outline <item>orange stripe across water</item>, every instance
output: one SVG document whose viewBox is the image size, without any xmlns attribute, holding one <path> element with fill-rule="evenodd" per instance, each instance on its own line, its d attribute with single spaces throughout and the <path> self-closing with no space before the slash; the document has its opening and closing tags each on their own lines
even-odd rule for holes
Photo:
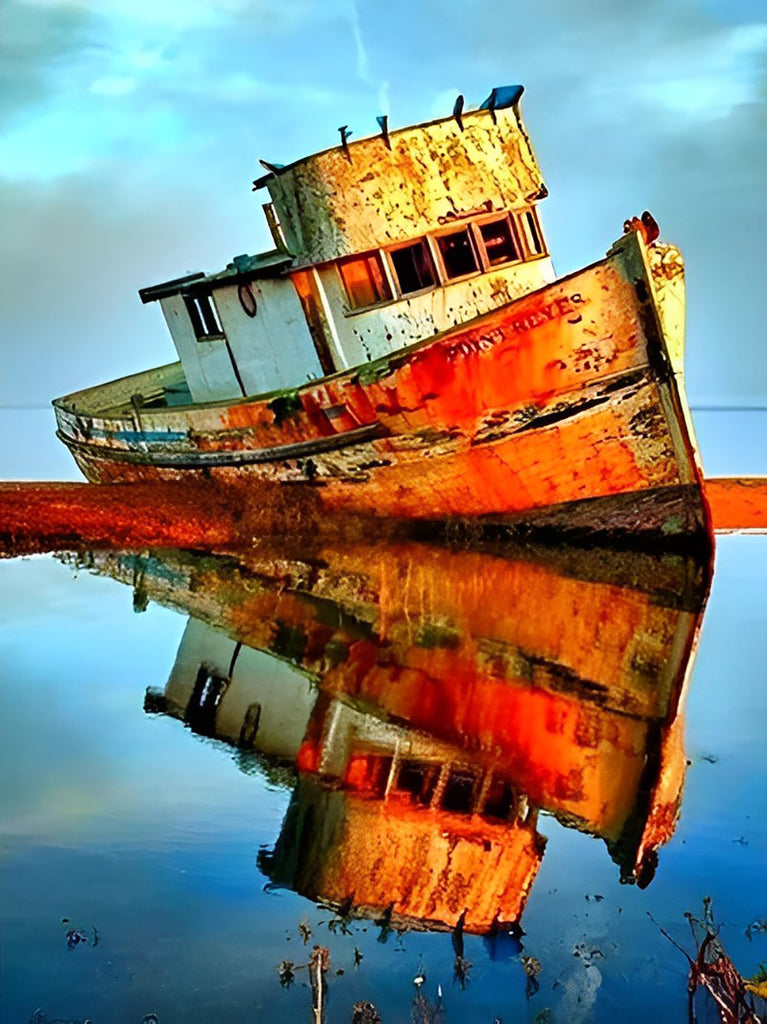
<svg viewBox="0 0 767 1024">
<path fill-rule="evenodd" d="M 0 537 L 12 542 L 4 553 L 13 554 L 13 541 L 34 551 L 70 545 L 76 541 L 114 546 L 217 546 L 242 542 L 238 511 L 230 507 L 227 493 L 212 486 L 173 483 L 133 484 L 22 483 L 2 482 L 0 486 Z M 715 530 L 721 532 L 744 530 L 767 532 L 767 477 L 709 478 L 705 486 Z M 273 527 L 265 513 L 262 523 L 248 521 L 248 530 Z"/>
<path fill-rule="evenodd" d="M 724 477 L 707 479 L 705 485 L 706 496 L 710 505 L 715 531 L 754 531 L 767 532 L 767 477 Z"/>
</svg>

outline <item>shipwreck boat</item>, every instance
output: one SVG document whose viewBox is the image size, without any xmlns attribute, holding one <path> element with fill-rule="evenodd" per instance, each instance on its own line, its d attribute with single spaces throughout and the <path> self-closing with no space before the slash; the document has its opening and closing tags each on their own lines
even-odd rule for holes
<svg viewBox="0 0 767 1024">
<path fill-rule="evenodd" d="M 56 399 L 57 430 L 88 480 L 99 482 L 204 478 L 259 494 L 274 486 L 327 512 L 424 519 L 473 518 L 617 537 L 708 537 L 709 527 L 700 467 L 683 384 L 684 273 L 679 249 L 657 242 L 653 218 L 633 219 L 604 259 L 557 281 L 537 210 L 547 192 L 519 113 L 521 86 L 495 89 L 481 108 L 419 125 L 390 131 L 385 117 L 379 134 L 351 142 L 342 128 L 340 145 L 284 166 L 270 165 L 253 187 L 268 189 L 271 201 L 263 207 L 276 247 L 256 256 L 238 256 L 222 273 L 191 275 L 141 290 L 141 299 L 161 306 L 181 361 Z"/>
</svg>

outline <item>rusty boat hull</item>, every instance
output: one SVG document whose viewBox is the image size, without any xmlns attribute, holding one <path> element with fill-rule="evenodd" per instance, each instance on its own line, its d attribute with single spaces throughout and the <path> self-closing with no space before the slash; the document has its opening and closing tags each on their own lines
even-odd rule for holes
<svg viewBox="0 0 767 1024">
<path fill-rule="evenodd" d="M 290 390 L 234 400 L 182 405 L 169 405 L 167 396 L 182 374 L 180 363 L 72 394 L 54 402 L 60 435 L 88 480 L 101 483 L 203 478 L 244 492 L 255 502 L 272 487 L 321 511 L 426 520 L 469 519 L 487 524 L 519 524 L 576 535 L 677 542 L 681 536 L 707 542 L 710 525 L 683 378 L 684 271 L 679 251 L 670 245 L 648 245 L 637 230 L 618 240 L 605 259 L 488 313 L 382 359 Z"/>
</svg>

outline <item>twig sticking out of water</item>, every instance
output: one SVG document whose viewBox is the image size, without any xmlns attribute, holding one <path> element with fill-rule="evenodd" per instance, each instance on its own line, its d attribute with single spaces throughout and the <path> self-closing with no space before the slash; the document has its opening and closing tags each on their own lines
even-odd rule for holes
<svg viewBox="0 0 767 1024">
<path fill-rule="evenodd" d="M 696 958 L 691 957 L 648 912 L 648 916 L 672 945 L 682 953 L 689 965 L 688 988 L 688 1011 L 690 1024 L 694 1024 L 695 1020 L 693 1002 L 695 993 L 700 986 L 712 997 L 718 1008 L 721 1024 L 760 1024 L 759 1019 L 747 1002 L 745 982 L 725 952 L 718 938 L 718 928 L 714 923 L 710 898 L 705 898 L 703 921 L 693 918 L 691 914 L 686 914 L 698 948 Z M 693 927 L 694 923 L 706 930 L 703 939 L 698 943 Z"/>
<path fill-rule="evenodd" d="M 317 945 L 314 948 L 309 960 L 309 971 L 312 996 L 312 1007 L 315 1024 L 324 1024 L 326 1017 L 325 1013 L 326 1007 L 327 988 L 326 973 L 330 967 L 330 954 L 327 947 Z"/>
</svg>

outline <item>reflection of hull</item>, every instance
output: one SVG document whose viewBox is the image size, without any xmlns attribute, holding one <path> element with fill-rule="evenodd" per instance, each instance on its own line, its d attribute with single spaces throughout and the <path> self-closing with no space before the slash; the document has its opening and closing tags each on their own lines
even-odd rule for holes
<svg viewBox="0 0 767 1024">
<path fill-rule="evenodd" d="M 636 873 L 647 848 L 667 839 L 673 827 L 684 773 L 683 749 L 666 740 L 678 713 L 707 585 L 707 568 L 690 558 L 597 552 L 507 550 L 504 555 L 403 544 L 318 549 L 301 561 L 291 553 L 264 549 L 249 558 L 252 565 L 178 554 L 163 557 L 105 556 L 100 568 L 132 582 L 147 595 L 188 611 L 241 643 L 267 651 L 317 678 L 322 690 L 341 705 L 402 725 L 450 746 L 453 760 L 463 757 L 503 776 L 534 805 L 605 839 L 628 877 Z M 314 705 L 296 760 L 301 769 L 327 776 L 328 757 L 337 763 L 330 775 L 349 785 L 346 759 L 355 754 L 352 728 L 340 729 L 337 717 Z"/>
<path fill-rule="evenodd" d="M 283 393 L 201 405 L 163 406 L 140 398 L 161 392 L 175 372 L 173 366 L 74 394 L 55 402 L 60 434 L 89 480 L 103 482 L 209 479 L 230 487 L 290 484 L 298 501 L 316 503 L 322 511 L 416 518 L 497 517 L 575 533 L 638 538 L 706 537 L 707 516 L 682 381 L 683 274 L 679 252 L 671 247 L 646 247 L 635 232 L 619 241 L 604 261 L 476 319 L 387 358 Z"/>
</svg>

